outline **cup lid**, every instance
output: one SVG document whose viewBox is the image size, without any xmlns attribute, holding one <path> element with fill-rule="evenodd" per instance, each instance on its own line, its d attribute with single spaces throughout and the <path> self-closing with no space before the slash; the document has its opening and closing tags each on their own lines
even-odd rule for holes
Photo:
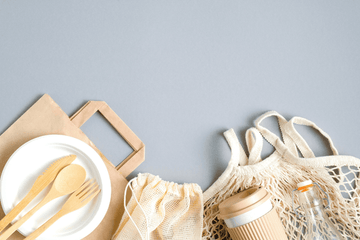
<svg viewBox="0 0 360 240">
<path fill-rule="evenodd" d="M 254 187 L 241 192 L 229 198 L 222 202 L 219 206 L 220 214 L 220 218 L 224 219 L 228 219 L 233 217 L 238 216 L 258 207 L 270 199 L 271 196 L 264 188 Z"/>
</svg>

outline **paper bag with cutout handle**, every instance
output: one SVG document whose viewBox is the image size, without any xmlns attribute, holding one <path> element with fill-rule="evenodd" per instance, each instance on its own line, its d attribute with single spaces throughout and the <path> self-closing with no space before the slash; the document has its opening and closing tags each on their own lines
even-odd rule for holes
<svg viewBox="0 0 360 240">
<path fill-rule="evenodd" d="M 109 208 L 104 218 L 98 227 L 84 239 L 89 240 L 110 240 L 118 226 L 124 211 L 123 197 L 125 188 L 128 182 L 125 178 L 143 162 L 145 157 L 145 147 L 143 143 L 110 107 L 104 101 L 89 101 L 82 107 L 71 117 L 69 118 L 65 112 L 53 101 L 49 95 L 45 94 L 16 121 L 0 136 L 0 169 L 1 173 L 10 156 L 22 145 L 28 141 L 37 137 L 50 134 L 60 134 L 74 137 L 88 144 L 100 155 L 104 162 L 110 175 L 111 185 L 111 199 Z M 117 166 L 113 165 L 81 130 L 80 127 L 98 110 L 134 150 L 133 152 Z M 13 240 L 25 239 L 19 232 L 16 232 L 8 239 Z M 4 212 L 0 208 L 0 218 L 4 218 Z"/>
</svg>

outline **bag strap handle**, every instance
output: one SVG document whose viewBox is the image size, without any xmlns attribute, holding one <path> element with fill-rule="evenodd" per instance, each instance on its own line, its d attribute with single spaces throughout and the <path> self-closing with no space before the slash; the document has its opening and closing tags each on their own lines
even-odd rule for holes
<svg viewBox="0 0 360 240">
<path fill-rule="evenodd" d="M 224 136 L 231 150 L 231 157 L 229 163 L 229 165 L 237 165 L 244 166 L 248 164 L 248 158 L 237 137 L 233 129 L 230 129 L 225 132 L 224 131 Z"/>
<path fill-rule="evenodd" d="M 238 139 L 233 129 L 230 129 L 224 132 L 224 136 L 231 150 L 231 157 L 226 169 L 225 170 L 220 176 L 203 194 L 203 201 L 205 202 L 211 198 L 228 184 L 228 180 L 235 168 L 239 166 L 243 166 L 247 165 L 248 160 L 247 156 Z"/>
<path fill-rule="evenodd" d="M 260 133 L 256 128 L 252 127 L 247 130 L 245 135 L 246 141 L 247 146 L 249 153 L 248 165 L 252 165 L 257 163 L 261 161 L 261 153 L 263 146 L 263 138 Z"/>
<path fill-rule="evenodd" d="M 333 155 L 338 155 L 338 152 L 334 145 L 332 140 L 328 134 L 320 128 L 313 122 L 307 119 L 300 117 L 294 117 L 285 125 L 284 129 L 287 134 L 292 138 L 294 142 L 296 142 L 297 146 L 299 150 L 302 154 L 304 158 L 311 158 L 315 157 L 314 153 L 313 152 L 304 139 L 298 132 L 295 128 L 294 124 L 302 125 L 311 127 L 318 131 L 321 135 L 325 137 L 329 143 L 330 147 L 332 151 Z"/>
<path fill-rule="evenodd" d="M 333 143 L 329 135 L 320 128 L 314 123 L 304 118 L 298 117 L 294 117 L 288 122 L 278 113 L 274 111 L 270 111 L 260 116 L 255 122 L 256 127 L 267 141 L 271 144 L 282 154 L 289 152 L 295 156 L 298 156 L 297 148 L 300 151 L 304 158 L 314 158 L 315 156 L 305 140 L 301 136 L 295 129 L 294 124 L 304 125 L 312 127 L 320 132 L 328 141 L 330 145 L 332 151 L 334 155 L 338 155 L 338 152 Z M 276 116 L 279 122 L 279 126 L 283 136 L 284 143 L 273 133 L 261 125 L 261 122 L 265 119 L 272 116 Z"/>
<path fill-rule="evenodd" d="M 255 125 L 257 129 L 261 134 L 270 144 L 274 146 L 276 150 L 281 151 L 279 152 L 284 153 L 288 151 L 295 156 L 298 155 L 297 148 L 297 143 L 291 138 L 290 137 L 285 130 L 285 127 L 288 122 L 287 121 L 284 117 L 275 111 L 270 111 L 265 113 L 259 117 L 255 120 Z M 282 134 L 283 141 L 276 135 L 266 128 L 262 126 L 261 127 L 261 122 L 267 118 L 272 117 L 274 117 L 273 116 L 277 118 L 281 134 Z"/>
<path fill-rule="evenodd" d="M 130 155 L 117 166 L 115 167 L 110 161 L 106 159 L 104 155 L 99 151 L 102 158 L 104 158 L 112 165 L 125 177 L 126 177 L 136 169 L 145 159 L 145 145 L 115 112 L 108 106 L 106 102 L 102 101 L 88 101 L 85 105 L 80 108 L 70 119 L 76 126 L 80 128 L 86 121 L 98 111 L 115 129 L 131 147 L 133 151 Z"/>
</svg>

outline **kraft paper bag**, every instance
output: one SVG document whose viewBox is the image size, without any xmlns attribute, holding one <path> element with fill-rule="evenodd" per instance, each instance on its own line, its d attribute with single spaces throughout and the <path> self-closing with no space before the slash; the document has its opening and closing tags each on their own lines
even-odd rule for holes
<svg viewBox="0 0 360 240">
<path fill-rule="evenodd" d="M 98 227 L 90 234 L 83 239 L 87 240 L 109 240 L 115 232 L 118 226 L 124 211 L 124 205 L 123 201 L 125 188 L 128 182 L 125 178 L 143 162 L 145 157 L 145 147 L 143 143 L 109 106 L 104 101 L 89 101 L 70 118 L 66 114 L 51 98 L 49 95 L 45 94 L 0 136 L 0 169 L 1 173 L 10 156 L 22 145 L 28 141 L 37 137 L 50 134 L 60 134 L 74 137 L 88 144 L 100 155 L 104 162 L 110 175 L 111 183 L 111 199 L 109 208 L 104 218 Z M 134 150 L 119 166 L 115 166 L 110 162 L 81 130 L 80 127 L 98 110 Z M 9 239 L 12 240 L 18 240 L 26 238 L 16 231 Z M 4 213 L 0 206 L 0 218 L 4 218 Z"/>
</svg>

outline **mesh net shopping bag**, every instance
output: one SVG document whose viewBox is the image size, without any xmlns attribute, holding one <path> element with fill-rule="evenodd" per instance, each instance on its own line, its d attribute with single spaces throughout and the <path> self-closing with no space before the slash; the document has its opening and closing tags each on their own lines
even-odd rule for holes
<svg viewBox="0 0 360 240">
<path fill-rule="evenodd" d="M 268 112 L 258 118 L 255 123 L 257 127 L 248 130 L 246 138 L 249 151 L 249 157 L 247 157 L 232 129 L 224 133 L 232 152 L 231 159 L 227 168 L 217 181 L 204 193 L 204 222 L 203 239 L 231 239 L 226 229 L 224 221 L 218 218 L 219 211 L 218 206 L 224 200 L 240 191 L 256 186 L 263 187 L 272 194 L 272 203 L 280 218 L 289 239 L 305 239 L 306 225 L 306 220 L 297 217 L 292 207 L 292 192 L 298 183 L 309 179 L 319 184 L 322 189 L 330 195 L 330 207 L 326 212 L 344 239 L 360 239 L 360 194 L 358 184 L 360 179 L 359 175 L 360 159 L 350 156 L 339 155 L 329 136 L 312 122 L 303 118 L 295 117 L 288 122 L 282 116 L 275 112 Z M 294 123 L 312 127 L 319 131 L 329 142 L 333 155 L 328 156 L 316 157 L 305 141 L 294 128 Z M 283 140 L 261 125 L 262 120 L 272 116 L 277 116 Z M 270 156 L 263 160 L 259 159 L 263 140 L 262 136 L 276 149 Z M 294 200 L 296 206 L 300 205 L 296 196 Z M 298 151 L 301 153 L 302 157 L 299 156 Z M 323 199 L 325 195 L 321 192 Z"/>
</svg>

